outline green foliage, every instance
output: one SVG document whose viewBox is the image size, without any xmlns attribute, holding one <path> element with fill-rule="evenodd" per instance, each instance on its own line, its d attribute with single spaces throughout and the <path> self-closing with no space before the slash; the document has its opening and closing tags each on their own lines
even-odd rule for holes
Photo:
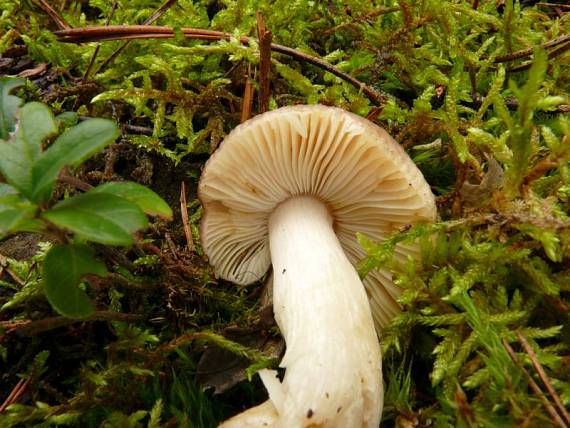
<svg viewBox="0 0 570 428">
<path fill-rule="evenodd" d="M 52 195 L 53 187 L 59 173 L 65 166 L 76 167 L 114 141 L 118 136 L 118 131 L 115 125 L 108 120 L 95 118 L 78 124 L 66 130 L 48 147 L 31 167 L 31 173 L 33 177 L 30 199 L 34 202 L 44 202 Z"/>
<path fill-rule="evenodd" d="M 15 124 L 16 111 L 20 106 L 23 101 L 19 98 L 9 94 L 13 89 L 23 85 L 26 82 L 22 79 L 10 79 L 3 76 L 0 80 L 0 93 L 1 97 L 0 112 L 0 138 L 4 140 L 8 138 L 9 133 L 14 130 Z"/>
<path fill-rule="evenodd" d="M 238 35 L 256 36 L 256 12 L 261 10 L 275 42 L 321 58 L 368 84 L 388 100 L 377 109 L 360 91 L 330 73 L 273 51 L 270 108 L 297 103 L 325 103 L 370 116 L 407 147 L 436 194 L 440 219 L 435 225 L 418 225 L 378 243 L 358 237 L 368 256 L 360 265 L 362 275 L 374 269 L 390 267 L 403 290 L 400 301 L 404 310 L 383 334 L 386 399 L 383 426 L 552 426 L 552 421 L 525 376 L 506 351 L 505 342 L 511 345 L 521 365 L 540 383 L 529 356 L 519 344 L 517 332 L 528 340 L 564 405 L 570 405 L 570 379 L 567 372 L 570 233 L 570 123 L 567 117 L 570 87 L 567 43 L 545 49 L 538 46 L 568 33 L 568 14 L 558 15 L 542 2 L 484 2 L 435 0 L 388 2 L 286 0 L 177 1 L 156 23 L 161 25 L 219 30 L 234 35 L 230 40 L 213 42 L 186 40 L 179 34 L 174 40 L 131 40 L 113 60 L 106 62 L 124 42 L 63 44 L 50 32 L 51 23 L 34 1 L 0 0 L 0 52 L 5 52 L 18 36 L 33 60 L 47 63 L 56 88 L 36 90 L 35 97 L 47 94 L 54 112 L 75 106 L 81 116 L 112 116 L 124 127 L 125 139 L 141 151 L 149 151 L 184 166 L 214 151 L 226 133 L 239 123 L 246 77 L 253 78 L 259 63 L 259 45 L 238 43 Z M 210 286 L 210 273 L 194 258 L 177 257 L 169 242 L 182 234 L 176 227 L 168 229 L 167 250 L 147 254 L 140 244 L 133 250 L 120 250 L 132 264 L 127 268 L 113 256 L 104 260 L 122 286 L 89 277 L 72 281 L 70 296 L 89 295 L 94 305 L 149 315 L 142 327 L 112 320 L 95 329 L 90 320 L 69 330 L 60 349 L 50 345 L 59 334 L 34 337 L 35 347 L 51 349 L 47 365 L 66 381 L 58 387 L 69 394 L 38 392 L 27 401 L 36 405 L 12 404 L 0 418 L 0 425 L 151 426 L 214 426 L 223 416 L 261 399 L 256 384 L 240 385 L 237 393 L 215 398 L 203 393 L 195 378 L 204 340 L 253 359 L 250 373 L 273 362 L 257 352 L 225 340 L 220 333 L 226 325 L 250 326 L 257 310 L 251 290 Z M 109 242 L 109 233 L 95 233 L 95 222 L 123 231 L 112 234 L 113 243 L 131 244 L 134 225 L 144 226 L 143 213 L 169 218 L 171 211 L 150 192 L 133 184 L 109 183 L 57 203 L 53 186 L 62 165 L 77 166 L 116 136 L 112 123 L 84 121 L 80 125 L 106 128 L 89 148 L 75 142 L 92 137 L 88 128 L 36 169 L 17 167 L 35 165 L 76 125 L 36 102 L 20 108 L 18 127 L 14 114 L 21 102 L 9 92 L 24 82 L 1 79 L 0 133 L 14 146 L 3 146 L 0 164 L 6 183 L 0 184 L 0 234 L 21 230 L 57 232 L 52 247 L 44 247 L 34 261 L 0 260 L 13 275 L 0 281 L 1 314 L 14 322 L 46 316 L 42 301 L 43 271 L 36 269 L 51 252 L 85 247 L 82 241 Z M 113 2 L 93 0 L 86 2 L 61 2 L 53 7 L 74 27 L 110 24 L 143 24 L 163 2 L 156 0 L 121 1 L 110 18 Z M 0 357 L 16 366 L 9 374 L 26 373 L 37 351 L 14 340 L 0 349 Z M 397 246 L 421 243 L 423 260 L 400 265 L 391 258 Z M 121 199 L 138 220 L 128 224 L 107 211 L 102 195 Z M 72 371 L 61 373 L 59 358 L 95 341 L 90 354 L 82 353 Z M 84 93 L 69 76 L 83 76 L 97 48 L 98 53 L 85 81 L 97 83 L 97 93 Z M 195 201 L 189 204 L 191 230 L 198 244 L 200 208 Z M 74 208 L 86 203 L 92 222 L 75 224 Z M 41 127 L 22 126 L 28 121 Z"/>
<path fill-rule="evenodd" d="M 60 228 L 69 230 L 77 235 L 81 239 L 97 242 L 109 245 L 132 245 L 134 241 L 132 233 L 148 226 L 147 220 L 140 208 L 127 200 L 111 194 L 89 192 L 61 201 L 48 211 L 44 213 L 43 217 Z"/>
<path fill-rule="evenodd" d="M 444 130 L 458 168 L 471 177 L 479 177 L 479 186 L 457 180 L 455 190 L 461 193 L 452 206 L 443 206 L 441 222 L 434 225 L 417 225 L 378 244 L 361 235 L 358 239 L 369 255 L 359 266 L 363 276 L 372 269 L 390 267 L 397 272 L 396 281 L 404 290 L 399 300 L 405 310 L 383 334 L 382 345 L 388 362 L 405 360 L 414 374 L 414 367 L 429 368 L 429 376 L 416 377 L 411 388 L 403 382 L 407 373 L 395 362 L 384 368 L 399 375 L 388 375 L 388 380 L 397 384 L 388 388 L 386 419 L 411 418 L 426 421 L 433 417 L 442 426 L 518 426 L 525 420 L 532 424 L 549 423 L 550 417 L 537 396 L 529 394 L 528 380 L 507 352 L 505 342 L 520 350 L 517 333 L 522 334 L 532 345 L 560 397 L 567 397 L 568 380 L 563 361 L 568 352 L 567 339 L 568 319 L 562 308 L 568 303 L 563 284 L 568 273 L 570 231 L 568 227 L 569 206 L 559 190 L 567 181 L 567 170 L 570 157 L 559 141 L 569 141 L 567 119 L 560 115 L 546 115 L 568 99 L 567 92 L 552 94 L 557 88 L 549 83 L 553 76 L 547 76 L 547 58 L 543 51 L 535 50 L 533 63 L 524 82 L 511 80 L 505 89 L 506 69 L 500 65 L 496 73 L 489 73 L 487 93 L 477 110 L 464 108 L 468 83 L 464 64 L 455 62 L 443 107 L 432 118 L 446 121 L 439 130 Z M 422 246 L 422 261 L 400 265 L 391 258 L 398 245 L 415 243 Z M 437 403 L 422 414 L 413 408 L 426 409 L 421 396 L 436 396 Z M 535 372 L 525 353 L 516 353 L 529 372 Z M 506 104 L 506 95 L 516 102 L 516 111 L 511 113 Z M 416 159 L 422 166 L 433 161 L 428 155 Z M 402 404 L 401 388 L 409 392 L 407 404 Z M 393 106 L 394 118 L 404 112 Z M 405 118 L 412 121 L 413 113 L 405 112 Z M 421 105 L 418 97 L 412 111 Z"/>
<path fill-rule="evenodd" d="M 14 282 L 4 281 L 0 281 L 0 287 L 12 290 L 14 293 L 9 300 L 4 303 L 0 308 L 0 313 L 5 312 L 11 309 L 26 305 L 33 306 L 32 302 L 43 295 L 43 286 L 41 277 L 38 270 L 33 268 L 37 264 L 42 263 L 45 258 L 46 254 L 51 248 L 51 244 L 47 243 L 39 243 L 40 250 L 28 261 L 20 261 L 12 258 L 0 257 L 0 263 L 3 268 L 8 268 L 12 272 L 16 279 Z"/>
<path fill-rule="evenodd" d="M 110 182 L 101 185 L 91 191 L 91 195 L 100 193 L 114 195 L 124 199 L 135 204 L 147 215 L 160 216 L 167 219 L 172 217 L 172 211 L 169 205 L 155 193 L 146 187 L 133 182 Z"/>
<path fill-rule="evenodd" d="M 88 274 L 104 276 L 108 273 L 104 264 L 96 260 L 92 250 L 84 245 L 59 245 L 49 251 L 44 261 L 43 277 L 46 296 L 53 307 L 59 312 L 69 317 L 78 318 L 89 316 L 94 310 L 93 305 L 83 290 L 77 287 L 81 279 Z"/>
<path fill-rule="evenodd" d="M 399 301 L 407 311 L 396 318 L 384 334 L 383 349 L 389 361 L 399 361 L 402 354 L 412 366 L 429 362 L 431 369 L 429 384 L 420 378 L 415 388 L 434 394 L 442 405 L 441 409 L 424 417 L 446 418 L 453 427 L 463 418 L 459 412 L 450 420 L 448 407 L 458 408 L 458 390 L 467 390 L 463 405 L 473 414 L 473 420 L 485 426 L 491 422 L 500 426 L 514 426 L 532 410 L 538 420 L 548 420 L 548 415 L 535 398 L 529 399 L 527 380 L 508 354 L 502 342 L 517 343 L 517 330 L 537 347 L 542 343 L 537 357 L 553 379 L 557 379 L 561 395 L 565 390 L 563 355 L 568 349 L 561 338 L 562 330 L 568 326 L 567 317 L 550 306 L 551 299 L 561 299 L 561 287 L 548 265 L 526 248 L 514 248 L 513 242 L 503 243 L 491 240 L 489 235 L 508 233 L 516 235 L 517 225 L 506 223 L 499 226 L 491 216 L 478 220 L 489 227 L 473 232 L 468 221 L 450 221 L 430 226 L 417 226 L 379 245 L 363 240 L 370 255 L 363 267 L 364 271 L 378 264 L 391 266 L 398 271 L 397 283 L 405 289 Z M 421 264 L 411 262 L 406 266 L 400 266 L 390 259 L 397 242 L 410 243 L 419 239 L 423 242 L 423 259 Z M 410 411 L 402 408 L 401 397 L 388 397 L 388 409 L 393 406 L 400 412 Z M 396 363 L 390 370 L 398 370 Z"/>
<path fill-rule="evenodd" d="M 10 90 L 22 84 L 20 80 L 12 81 L 3 77 L 1 82 L 3 96 L 0 102 L 3 107 L 1 117 L 6 136 L 0 142 L 0 172 L 7 183 L 0 183 L 0 236 L 4 237 L 22 231 L 29 231 L 52 234 L 59 244 L 50 249 L 43 261 L 44 290 L 49 301 L 58 312 L 69 317 L 88 317 L 94 309 L 85 292 L 77 287 L 84 275 L 91 274 L 105 276 L 107 272 L 104 264 L 98 262 L 90 248 L 80 244 L 67 244 L 71 240 L 66 232 L 73 232 L 75 240 L 127 246 L 134 244 L 133 233 L 149 226 L 144 212 L 170 218 L 172 213 L 168 205 L 150 190 L 134 183 L 109 183 L 94 191 L 64 199 L 53 206 L 48 202 L 52 197 L 59 174 L 64 167 L 76 167 L 117 138 L 118 130 L 112 122 L 104 119 L 90 119 L 68 128 L 46 148 L 43 143 L 58 132 L 58 126 L 52 113 L 46 105 L 35 102 L 27 103 L 18 110 L 19 99 L 9 94 Z"/>
</svg>

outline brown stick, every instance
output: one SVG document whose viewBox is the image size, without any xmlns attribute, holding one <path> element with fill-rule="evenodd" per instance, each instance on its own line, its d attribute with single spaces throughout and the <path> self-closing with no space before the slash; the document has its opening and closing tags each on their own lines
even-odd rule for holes
<svg viewBox="0 0 570 428">
<path fill-rule="evenodd" d="M 570 416 L 564 406 L 559 396 L 553 387 L 548 378 L 533 349 L 530 345 L 527 340 L 521 332 L 517 330 L 517 336 L 519 341 L 528 355 L 529 355 L 531 361 L 543 384 L 554 401 L 559 412 L 561 416 L 562 416 L 566 423 L 570 425 Z"/>
<path fill-rule="evenodd" d="M 185 183 L 186 182 L 182 181 L 181 186 L 180 200 L 181 214 L 183 225 L 185 235 L 189 252 L 194 252 L 194 248 L 193 239 L 191 228 L 189 222 L 187 209 L 186 188 Z"/>
<path fill-rule="evenodd" d="M 24 286 L 26 282 L 19 277 L 18 277 L 15 272 L 14 272 L 10 269 L 9 268 L 4 266 L 3 268 L 2 266 L 2 271 L 8 273 L 8 274 L 12 279 L 15 282 L 21 286 Z"/>
<path fill-rule="evenodd" d="M 398 6 L 391 7 L 382 7 L 371 12 L 357 17 L 352 20 L 353 21 L 343 23 L 328 29 L 320 33 L 325 36 L 335 33 L 340 30 L 347 27 L 353 26 L 357 23 L 372 19 L 385 14 L 396 12 L 400 11 L 402 9 Z"/>
<path fill-rule="evenodd" d="M 153 23 L 166 13 L 173 5 L 177 3 L 177 0 L 167 0 L 164 4 L 159 7 L 144 23 L 146 25 L 150 25 Z"/>
<path fill-rule="evenodd" d="M 4 411 L 7 407 L 17 401 L 24 392 L 27 387 L 30 383 L 32 378 L 30 375 L 27 379 L 20 379 L 9 395 L 5 400 L 0 406 L 0 413 Z"/>
<path fill-rule="evenodd" d="M 254 88 L 251 82 L 251 65 L 249 65 L 247 74 L 245 77 L 245 83 L 244 94 L 242 100 L 242 106 L 240 119 L 240 123 L 244 122 L 251 118 L 252 112 L 253 96 L 254 92 Z"/>
<path fill-rule="evenodd" d="M 101 46 L 102 45 L 98 44 L 95 49 L 85 72 L 82 78 L 81 82 L 84 83 L 88 80 L 91 71 L 98 55 Z M 113 15 L 117 8 L 118 4 L 117 0 L 114 0 L 109 14 L 105 23 L 105 27 L 109 25 Z M 74 107 L 74 110 L 78 108 L 77 102 L 79 101 L 80 97 L 78 97 Z"/>
<path fill-rule="evenodd" d="M 529 48 L 521 50 L 495 58 L 495 63 L 499 63 L 511 61 L 518 59 L 523 58 L 530 56 L 534 52 L 534 48 Z M 570 41 L 570 34 L 565 34 L 554 39 L 544 43 L 539 46 L 543 49 L 546 49 L 560 45 Z"/>
<path fill-rule="evenodd" d="M 61 42 L 79 43 L 99 41 L 122 40 L 157 38 L 175 38 L 175 32 L 171 27 L 138 25 L 122 25 L 120 26 L 96 27 L 87 27 L 79 29 L 62 30 L 55 32 Z M 271 51 L 283 54 L 319 67 L 348 82 L 364 93 L 370 100 L 378 105 L 384 105 L 388 98 L 359 80 L 321 59 L 282 45 L 271 43 Z M 232 34 L 217 31 L 191 28 L 181 28 L 182 33 L 188 38 L 210 41 L 229 40 L 233 37 Z M 242 35 L 239 39 L 242 44 L 249 44 L 250 38 Z"/>
<path fill-rule="evenodd" d="M 93 186 L 75 177 L 69 176 L 62 173 L 60 173 L 58 177 L 58 181 L 69 185 L 79 190 L 85 191 L 86 192 L 94 188 L 93 187 Z"/>
<path fill-rule="evenodd" d="M 176 0 L 167 0 L 164 4 L 157 9 L 142 25 L 150 25 L 160 18 L 169 9 L 178 1 Z M 96 74 L 98 73 L 117 57 L 127 46 L 130 42 L 127 40 L 100 65 L 97 69 L 95 73 Z"/>
<path fill-rule="evenodd" d="M 519 361 L 514 351 L 507 341 L 503 339 L 503 344 L 510 356 L 513 361 L 526 376 L 528 381 L 531 388 L 540 399 L 551 417 L 558 427 L 563 428 L 568 428 L 546 397 L 538 385 L 532 377 Z"/>
<path fill-rule="evenodd" d="M 570 49 L 570 40 L 566 43 L 560 45 L 556 48 L 548 51 L 547 54 L 548 60 L 560 55 L 569 49 Z M 531 60 L 507 69 L 508 72 L 514 72 L 523 71 L 530 68 L 534 62 Z"/>
<path fill-rule="evenodd" d="M 539 2 L 535 4 L 537 5 L 535 6 L 542 6 L 552 8 L 556 8 L 570 10 L 570 5 L 567 5 L 556 3 Z"/>
<path fill-rule="evenodd" d="M 270 92 L 270 88 L 269 77 L 271 65 L 271 52 L 272 32 L 267 30 L 263 16 L 259 10 L 256 15 L 257 19 L 257 26 L 259 41 L 260 56 L 259 75 L 259 113 L 263 113 L 269 110 Z"/>
<path fill-rule="evenodd" d="M 524 183 L 527 185 L 543 176 L 546 172 L 555 168 L 558 166 L 558 163 L 548 158 L 542 160 L 536 165 L 532 169 L 524 178 Z"/>
<path fill-rule="evenodd" d="M 61 30 L 65 30 L 73 28 L 50 6 L 50 4 L 45 0 L 39 0 L 39 5 L 50 17 L 55 23 L 57 27 Z"/>
<path fill-rule="evenodd" d="M 141 314 L 122 313 L 110 311 L 99 311 L 88 317 L 83 319 L 73 319 L 62 316 L 58 316 L 34 321 L 30 321 L 25 324 L 16 326 L 6 333 L 14 333 L 14 332 L 20 336 L 32 336 L 36 334 L 51 330 L 68 325 L 80 322 L 97 321 L 111 321 L 134 322 L 145 320 L 146 316 Z"/>
<path fill-rule="evenodd" d="M 121 124 L 121 129 L 124 133 L 128 133 L 141 134 L 151 136 L 153 131 L 152 128 L 141 126 L 126 124 Z"/>
</svg>

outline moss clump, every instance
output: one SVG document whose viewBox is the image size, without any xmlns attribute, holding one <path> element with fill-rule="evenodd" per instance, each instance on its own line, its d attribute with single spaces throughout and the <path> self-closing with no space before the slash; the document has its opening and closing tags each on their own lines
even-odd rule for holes
<svg viewBox="0 0 570 428">
<path fill-rule="evenodd" d="M 195 183 L 202 163 L 240 119 L 247 78 L 254 83 L 260 55 L 258 43 L 240 44 L 238 36 L 256 36 L 256 11 L 261 11 L 275 42 L 320 58 L 365 83 L 381 96 L 373 101 L 341 78 L 301 60 L 272 53 L 270 106 L 317 102 L 335 105 L 368 117 L 384 127 L 408 149 L 438 197 L 440 222 L 406 229 L 379 244 L 360 237 L 369 255 L 361 264 L 362 272 L 389 264 L 404 291 L 400 300 L 405 309 L 383 335 L 386 393 L 385 426 L 560 426 L 553 412 L 561 414 L 544 381 L 549 382 L 563 406 L 570 405 L 568 297 L 570 273 L 569 75 L 569 14 L 543 3 L 507 0 L 503 2 L 453 1 L 347 1 L 178 0 L 154 23 L 176 28 L 176 39 L 120 41 L 76 45 L 57 42 L 54 22 L 35 1 L 1 0 L 0 73 L 13 74 L 27 70 L 32 82 L 23 93 L 27 98 L 47 101 L 55 111 L 75 110 L 81 115 L 113 117 L 122 127 L 124 139 L 76 175 L 95 184 L 113 177 L 136 178 L 160 189 L 174 207 L 180 182 Z M 206 341 L 252 358 L 257 367 L 269 364 L 267 357 L 220 338 L 230 327 L 268 338 L 275 330 L 259 316 L 259 291 L 214 283 L 202 258 L 188 253 L 180 222 L 157 224 L 135 250 L 119 252 L 97 249 L 116 276 L 92 287 L 98 310 L 114 312 L 113 319 L 59 324 L 57 329 L 37 329 L 55 318 L 41 292 L 34 262 L 2 258 L 0 291 L 1 353 L 0 402 L 27 381 L 22 393 L 0 416 L 2 426 L 213 426 L 224 417 L 263 399 L 257 383 L 242 383 L 222 395 L 205 394 L 195 380 Z M 162 5 L 158 0 L 112 1 L 92 0 L 88 2 L 60 2 L 53 10 L 71 26 L 144 23 Z M 397 266 L 390 257 L 397 242 L 421 241 L 424 260 Z M 180 27 L 206 28 L 235 34 L 232 40 L 208 42 L 183 39 Z M 200 213 L 191 197 L 195 238 Z M 534 391 L 526 373 L 536 382 L 545 397 Z M 45 71 L 31 71 L 40 63 L 46 63 Z M 168 175 L 176 192 L 163 183 Z M 255 96 L 251 110 L 259 110 Z M 123 313 L 139 318 L 121 319 Z M 545 372 L 537 373 L 537 361 Z"/>
</svg>

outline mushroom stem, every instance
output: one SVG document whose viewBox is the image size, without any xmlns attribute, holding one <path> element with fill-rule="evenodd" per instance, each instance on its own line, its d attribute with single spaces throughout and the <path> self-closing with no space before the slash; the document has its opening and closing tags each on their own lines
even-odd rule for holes
<svg viewBox="0 0 570 428">
<path fill-rule="evenodd" d="M 278 416 L 274 427 L 303 427 L 307 426 L 336 427 L 378 427 L 383 403 L 380 349 L 366 292 L 356 270 L 348 260 L 334 231 L 332 218 L 325 204 L 310 196 L 298 196 L 287 200 L 276 208 L 269 219 L 269 235 L 271 255 L 274 272 L 274 310 L 276 319 L 286 343 L 286 352 L 280 366 L 287 369 L 282 383 L 264 373 L 263 380 Z"/>
</svg>

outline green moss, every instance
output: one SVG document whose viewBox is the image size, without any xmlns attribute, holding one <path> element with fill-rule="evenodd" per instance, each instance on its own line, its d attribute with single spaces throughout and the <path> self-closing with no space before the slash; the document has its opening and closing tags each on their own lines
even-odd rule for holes
<svg viewBox="0 0 570 428">
<path fill-rule="evenodd" d="M 418 225 L 378 243 L 359 237 L 369 256 L 360 264 L 362 274 L 379 267 L 391 266 L 403 291 L 400 301 L 404 309 L 382 336 L 386 388 L 385 426 L 551 426 L 553 420 L 504 345 L 510 343 L 520 363 L 540 385 L 540 380 L 518 338 L 519 332 L 527 339 L 564 405 L 570 406 L 570 377 L 564 362 L 569 353 L 570 215 L 570 123 L 566 117 L 570 85 L 567 43 L 544 51 L 537 46 L 568 33 L 569 14 L 557 16 L 548 7 L 509 0 L 500 8 L 496 2 L 446 1 L 439 0 L 366 2 L 358 1 L 179 0 L 155 23 L 162 26 L 208 28 L 256 38 L 256 11 L 261 11 L 276 42 L 325 59 L 384 95 L 387 102 L 374 111 L 375 104 L 352 86 L 320 68 L 273 52 L 271 108 L 294 103 L 323 103 L 336 105 L 373 119 L 405 145 L 437 195 L 440 220 L 434 225 Z M 225 326 L 252 328 L 259 319 L 258 295 L 247 289 L 212 283 L 209 270 L 198 257 L 173 258 L 169 249 L 161 253 L 161 263 L 140 250 L 123 255 L 132 265 L 113 269 L 131 281 L 102 284 L 93 293 L 99 308 L 148 315 L 142 323 L 92 322 L 22 338 L 8 335 L 0 350 L 5 377 L 0 382 L 2 392 L 11 390 L 21 375 L 28 375 L 35 357 L 50 352 L 42 367 L 49 367 L 54 377 L 36 375 L 25 405 L 13 404 L 0 418 L 5 426 L 145 426 L 212 426 L 227 415 L 262 399 L 262 388 L 255 382 L 216 397 L 202 391 L 196 381 L 197 362 L 205 350 L 199 336 L 232 351 L 252 358 L 253 369 L 272 363 L 257 350 L 249 350 L 222 339 Z M 80 97 L 75 85 L 85 72 L 98 44 L 68 45 L 56 41 L 49 18 L 31 1 L 0 1 L 1 52 L 7 52 L 18 30 L 32 60 L 47 63 L 56 85 L 31 91 L 29 98 L 45 98 L 56 109 L 78 109 L 82 114 L 112 117 L 124 126 L 124 141 L 132 144 L 136 153 L 151 152 L 158 160 L 195 168 L 239 122 L 248 67 L 256 71 L 260 53 L 256 41 L 244 46 L 236 40 L 213 42 L 177 39 L 131 41 L 112 61 L 106 62 L 124 42 L 102 42 L 88 79 L 97 84 L 95 93 Z M 9 261 L 7 265 L 17 277 L 2 275 L 0 286 L 0 315 L 5 331 L 20 320 L 39 320 L 53 316 L 37 291 L 39 277 L 32 263 Z M 87 2 L 57 2 L 67 6 L 58 12 L 71 26 L 105 25 L 113 2 L 93 0 Z M 109 24 L 142 24 L 163 3 L 157 0 L 119 1 Z M 399 243 L 421 242 L 423 260 L 397 266 L 390 256 Z M 193 202 L 191 228 L 197 242 L 200 210 Z M 157 226 L 154 244 L 168 248 L 164 230 Z M 184 245 L 178 222 L 167 232 Z M 532 53 L 509 61 L 508 55 L 527 49 Z"/>
</svg>

